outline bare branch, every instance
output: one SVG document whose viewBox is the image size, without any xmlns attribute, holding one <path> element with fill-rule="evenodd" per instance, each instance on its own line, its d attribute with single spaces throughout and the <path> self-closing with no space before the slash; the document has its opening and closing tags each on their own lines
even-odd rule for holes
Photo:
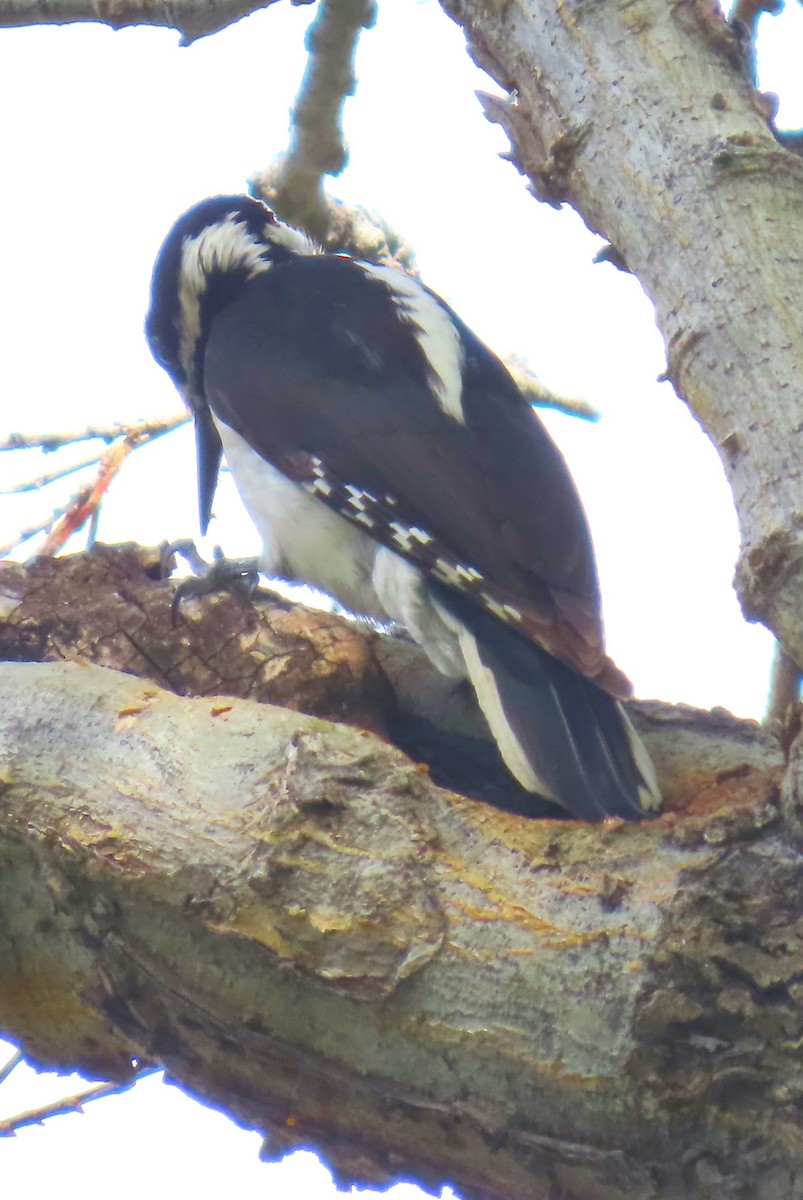
<svg viewBox="0 0 803 1200">
<path fill-rule="evenodd" d="M 363 28 L 370 27 L 375 18 L 375 0 L 321 0 L 316 18 L 308 33 L 308 62 L 291 118 L 291 138 L 289 150 L 279 161 L 267 199 L 280 218 L 305 230 L 320 241 L 325 241 L 329 226 L 329 210 L 323 187 L 324 176 L 339 174 L 347 160 L 347 150 L 341 126 L 342 111 L 345 99 L 355 91 L 354 58 L 357 42 Z"/>
<path fill-rule="evenodd" d="M 105 494 L 128 456 L 136 446 L 152 439 L 151 434 L 138 441 L 127 437 L 112 444 L 101 457 L 97 474 L 93 483 L 76 495 L 70 503 L 38 552 L 42 556 L 53 556 L 63 547 L 72 535 L 81 529 L 88 520 L 95 519 Z"/>
<path fill-rule="evenodd" d="M 0 1085 L 2 1085 L 15 1069 L 24 1061 L 24 1057 L 21 1051 L 16 1051 L 0 1070 Z"/>
<path fill-rule="evenodd" d="M 41 490 L 52 483 L 57 482 L 87 468 L 97 465 L 101 458 L 101 454 L 95 454 L 89 458 L 54 471 L 37 476 L 6 489 L 0 489 L 0 496 L 6 496 Z"/>
<path fill-rule="evenodd" d="M 55 510 L 46 518 L 37 524 L 28 526 L 23 529 L 10 541 L 0 546 L 0 559 L 4 558 L 13 552 L 27 541 L 43 532 L 48 533 L 59 518 L 63 516 L 66 511 L 66 505 Z M 84 489 L 78 496 L 86 496 L 86 489 Z"/>
<path fill-rule="evenodd" d="M 319 1148 L 341 1180 L 384 1181 L 411 1174 L 433 1189 L 449 1179 L 468 1197 L 503 1200 L 544 1194 L 712 1200 L 693 1172 L 703 1154 L 741 1183 L 745 1162 L 777 1166 L 781 1183 L 764 1200 L 789 1200 L 788 1176 L 801 1157 L 797 1110 L 787 1099 L 799 1071 L 801 950 L 798 937 L 801 858 L 787 847 L 774 800 L 783 760 L 773 739 L 753 723 L 666 705 L 630 706 L 677 811 L 641 827 L 523 820 L 441 789 L 385 739 L 405 724 L 450 734 L 431 770 L 478 782 L 467 748 L 486 735 L 465 709 L 474 702 L 401 638 L 366 637 L 337 617 L 270 600 L 258 607 L 232 595 L 194 599 L 171 621 L 173 586 L 160 575 L 161 552 L 100 546 L 90 554 L 0 566 L 0 706 L 0 1024 L 41 1063 L 77 1067 L 102 1078 L 129 1080 L 134 1059 L 163 1063 L 180 1084 L 268 1133 L 270 1157 L 302 1144 Z M 44 961 L 63 1021 L 47 1003 L 31 1004 Z M 728 1085 L 749 1063 L 749 1092 Z"/>
<path fill-rule="evenodd" d="M 505 365 L 525 397 L 536 407 L 547 407 L 594 422 L 599 420 L 600 412 L 586 400 L 558 396 L 545 387 L 523 357 L 516 355 L 505 358 Z"/>
<path fill-rule="evenodd" d="M 269 6 L 276 0 L 217 0 L 213 3 L 200 4 L 193 0 L 173 0 L 168 4 L 152 0 L 132 0 L 126 3 L 118 3 L 114 0 L 0 0 L 0 26 L 17 27 L 41 24 L 64 24 L 78 22 L 101 22 L 116 30 L 142 24 L 174 28 L 181 33 L 181 44 L 188 45 L 200 38 L 219 31 L 255 11 Z M 298 4 L 310 4 L 313 0 L 293 0 Z"/>
<path fill-rule="evenodd" d="M 189 421 L 190 417 L 184 414 L 158 420 L 103 428 L 89 428 L 77 434 L 27 435 L 13 434 L 0 447 L 0 451 L 37 448 L 48 451 L 98 437 L 111 443 L 106 451 L 82 462 L 28 481 L 0 494 L 9 494 L 43 488 L 77 471 L 96 464 L 98 468 L 94 481 L 82 487 L 64 504 L 58 507 L 43 521 L 22 531 L 10 542 L 0 548 L 0 560 L 38 533 L 47 532 L 48 536 L 38 553 L 47 556 L 55 555 L 77 531 L 90 521 L 88 544 L 94 543 L 103 498 L 128 455 L 134 450 L 172 431 Z"/>
<path fill-rule="evenodd" d="M 129 1080 L 99 1084 L 82 1091 L 5 1119 L 0 1119 L 0 1137 L 13 1136 L 21 1129 L 27 1126 L 42 1124 L 46 1119 L 71 1113 L 82 1113 L 85 1104 L 98 1099 L 120 1094 L 128 1090 L 147 1074 L 153 1073 L 159 1068 L 150 1068 L 146 1071 L 139 1072 Z"/>
<path fill-rule="evenodd" d="M 110 426 L 90 426 L 80 431 L 55 433 L 27 434 L 13 432 L 4 440 L 0 442 L 0 452 L 24 449 L 39 449 L 49 452 L 71 444 L 97 439 L 102 440 L 108 443 L 122 437 L 133 439 L 137 444 L 150 438 L 156 438 L 185 424 L 191 419 L 189 413 L 183 412 L 167 417 L 143 422 L 115 424 Z"/>
</svg>

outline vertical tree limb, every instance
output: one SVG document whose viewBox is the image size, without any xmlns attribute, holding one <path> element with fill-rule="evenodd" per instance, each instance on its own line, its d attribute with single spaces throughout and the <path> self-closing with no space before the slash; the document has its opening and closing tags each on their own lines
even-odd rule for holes
<svg viewBox="0 0 803 1200">
<path fill-rule="evenodd" d="M 291 139 L 288 151 L 279 161 L 268 184 L 269 200 L 279 217 L 304 229 L 321 242 L 325 240 L 330 220 L 329 209 L 322 184 L 327 175 L 336 175 L 346 166 L 347 150 L 341 124 L 343 104 L 355 88 L 354 57 L 360 33 L 372 25 L 375 18 L 375 0 L 320 0 L 316 17 L 307 34 L 308 61 L 291 117 Z"/>
<path fill-rule="evenodd" d="M 636 4 L 535 1 L 500 8 L 472 0 L 444 0 L 444 7 L 464 26 L 473 54 L 509 92 L 508 99 L 486 99 L 486 114 L 510 135 L 515 161 L 529 176 L 534 194 L 555 206 L 567 202 L 614 245 L 653 301 L 667 351 L 668 375 L 718 449 L 734 495 L 743 538 L 736 583 L 745 615 L 768 624 L 798 665 L 803 665 L 803 298 L 803 162 L 781 148 L 768 128 L 764 107 L 751 86 L 736 38 L 711 0 L 641 0 Z"/>
</svg>

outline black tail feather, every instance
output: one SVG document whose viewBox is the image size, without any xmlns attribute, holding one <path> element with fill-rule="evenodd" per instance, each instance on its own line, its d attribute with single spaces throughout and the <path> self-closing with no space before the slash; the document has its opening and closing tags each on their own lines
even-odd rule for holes
<svg viewBox="0 0 803 1200">
<path fill-rule="evenodd" d="M 467 668 L 479 702 L 506 763 L 522 785 L 560 803 L 578 819 L 593 820 L 616 817 L 634 820 L 654 815 L 661 801 L 649 757 L 619 702 L 596 685 L 461 596 L 438 585 L 434 599 L 457 624 Z"/>
</svg>

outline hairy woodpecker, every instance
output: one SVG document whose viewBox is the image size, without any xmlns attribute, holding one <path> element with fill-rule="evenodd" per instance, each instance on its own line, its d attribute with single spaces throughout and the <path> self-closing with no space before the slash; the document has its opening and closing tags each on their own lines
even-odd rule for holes
<svg viewBox="0 0 803 1200">
<path fill-rule="evenodd" d="M 640 817 L 656 810 L 661 800 L 650 759 L 618 701 L 631 691 L 627 680 L 605 654 L 596 569 L 587 521 L 564 459 L 503 365 L 440 298 L 400 269 L 323 253 L 301 233 L 280 223 L 262 203 L 245 195 L 206 199 L 178 219 L 158 252 L 146 329 L 153 355 L 172 377 L 195 417 L 201 523 L 206 530 L 222 454 L 264 542 L 260 565 L 266 574 L 311 583 L 351 611 L 401 622 L 443 673 L 469 678 L 508 769 L 524 788 L 556 801 L 579 818 Z"/>
</svg>

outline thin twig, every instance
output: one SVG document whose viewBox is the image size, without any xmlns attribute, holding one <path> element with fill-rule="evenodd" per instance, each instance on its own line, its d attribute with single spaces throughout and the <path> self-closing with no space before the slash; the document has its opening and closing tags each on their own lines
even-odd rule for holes
<svg viewBox="0 0 803 1200">
<path fill-rule="evenodd" d="M 149 443 L 183 425 L 191 419 L 183 414 L 158 420 L 103 428 L 90 428 L 77 434 L 31 435 L 11 435 L 9 442 L 0 449 L 38 448 L 49 449 L 93 438 L 101 438 L 112 441 L 107 449 L 95 459 L 80 465 L 86 466 L 96 461 L 98 468 L 94 480 L 77 491 L 66 504 L 56 509 L 43 521 L 20 532 L 14 540 L 0 548 L 0 560 L 35 535 L 44 532 L 48 535 L 38 554 L 52 557 L 62 548 L 70 537 L 90 521 L 89 540 L 91 545 L 95 537 L 101 504 L 110 486 L 128 455 L 139 446 Z M 64 472 L 55 472 L 49 477 L 41 477 L 47 484 L 78 468 L 69 468 Z"/>
<path fill-rule="evenodd" d="M 583 399 L 558 396 L 543 385 L 523 358 L 516 354 L 505 359 L 505 365 L 521 391 L 530 402 L 537 407 L 549 407 L 573 416 L 581 417 L 593 423 L 600 419 L 600 412 Z"/>
<path fill-rule="evenodd" d="M 4 441 L 0 441 L 0 451 L 6 451 L 22 449 L 39 449 L 49 452 L 70 444 L 89 440 L 98 439 L 110 443 L 121 437 L 135 437 L 140 441 L 147 436 L 155 438 L 171 431 L 188 422 L 191 418 L 186 412 L 164 418 L 130 424 L 116 424 L 109 426 L 90 426 L 78 432 L 34 434 L 11 433 Z"/>
<path fill-rule="evenodd" d="M 87 533 L 86 547 L 88 551 L 96 545 L 101 512 L 101 504 L 98 504 L 91 513 Z"/>
<path fill-rule="evenodd" d="M 22 1052 L 18 1050 L 12 1056 L 0 1070 L 0 1085 L 2 1085 L 15 1069 L 25 1060 Z"/>
<path fill-rule="evenodd" d="M 4 545 L 0 545 L 0 559 L 4 558 L 26 542 L 38 534 L 50 531 L 55 523 L 66 511 L 63 507 L 52 512 L 46 519 L 35 525 L 29 526 L 20 531 L 14 539 Z"/>
<path fill-rule="evenodd" d="M 73 1113 L 81 1113 L 86 1103 L 113 1095 L 121 1094 L 129 1090 L 140 1080 L 158 1069 L 149 1067 L 123 1082 L 113 1082 L 96 1085 L 83 1091 L 0 1121 L 0 1137 L 13 1136 L 23 1127 L 39 1124 L 51 1117 Z"/>
<path fill-rule="evenodd" d="M 375 17 L 375 0 L 320 0 L 317 17 L 308 32 L 308 61 L 291 117 L 291 137 L 288 151 L 279 161 L 270 194 L 266 196 L 280 218 L 303 229 L 321 241 L 325 240 L 329 224 L 329 213 L 323 186 L 324 176 L 340 174 L 347 160 L 347 150 L 341 124 L 344 101 L 355 89 L 354 57 L 361 30 L 373 24 Z"/>
<path fill-rule="evenodd" d="M 96 466 L 100 459 L 101 454 L 96 454 L 91 457 L 80 462 L 23 482 L 10 488 L 0 490 L 0 496 L 6 496 L 41 490 L 45 487 L 68 476 L 91 466 Z"/>
<path fill-rule="evenodd" d="M 58 553 L 74 533 L 78 532 L 89 519 L 97 512 L 108 489 L 125 460 L 138 443 L 133 438 L 124 438 L 110 446 L 102 456 L 94 483 L 77 496 L 69 505 L 48 536 L 43 546 L 38 552 L 40 556 L 51 557 Z"/>
</svg>

